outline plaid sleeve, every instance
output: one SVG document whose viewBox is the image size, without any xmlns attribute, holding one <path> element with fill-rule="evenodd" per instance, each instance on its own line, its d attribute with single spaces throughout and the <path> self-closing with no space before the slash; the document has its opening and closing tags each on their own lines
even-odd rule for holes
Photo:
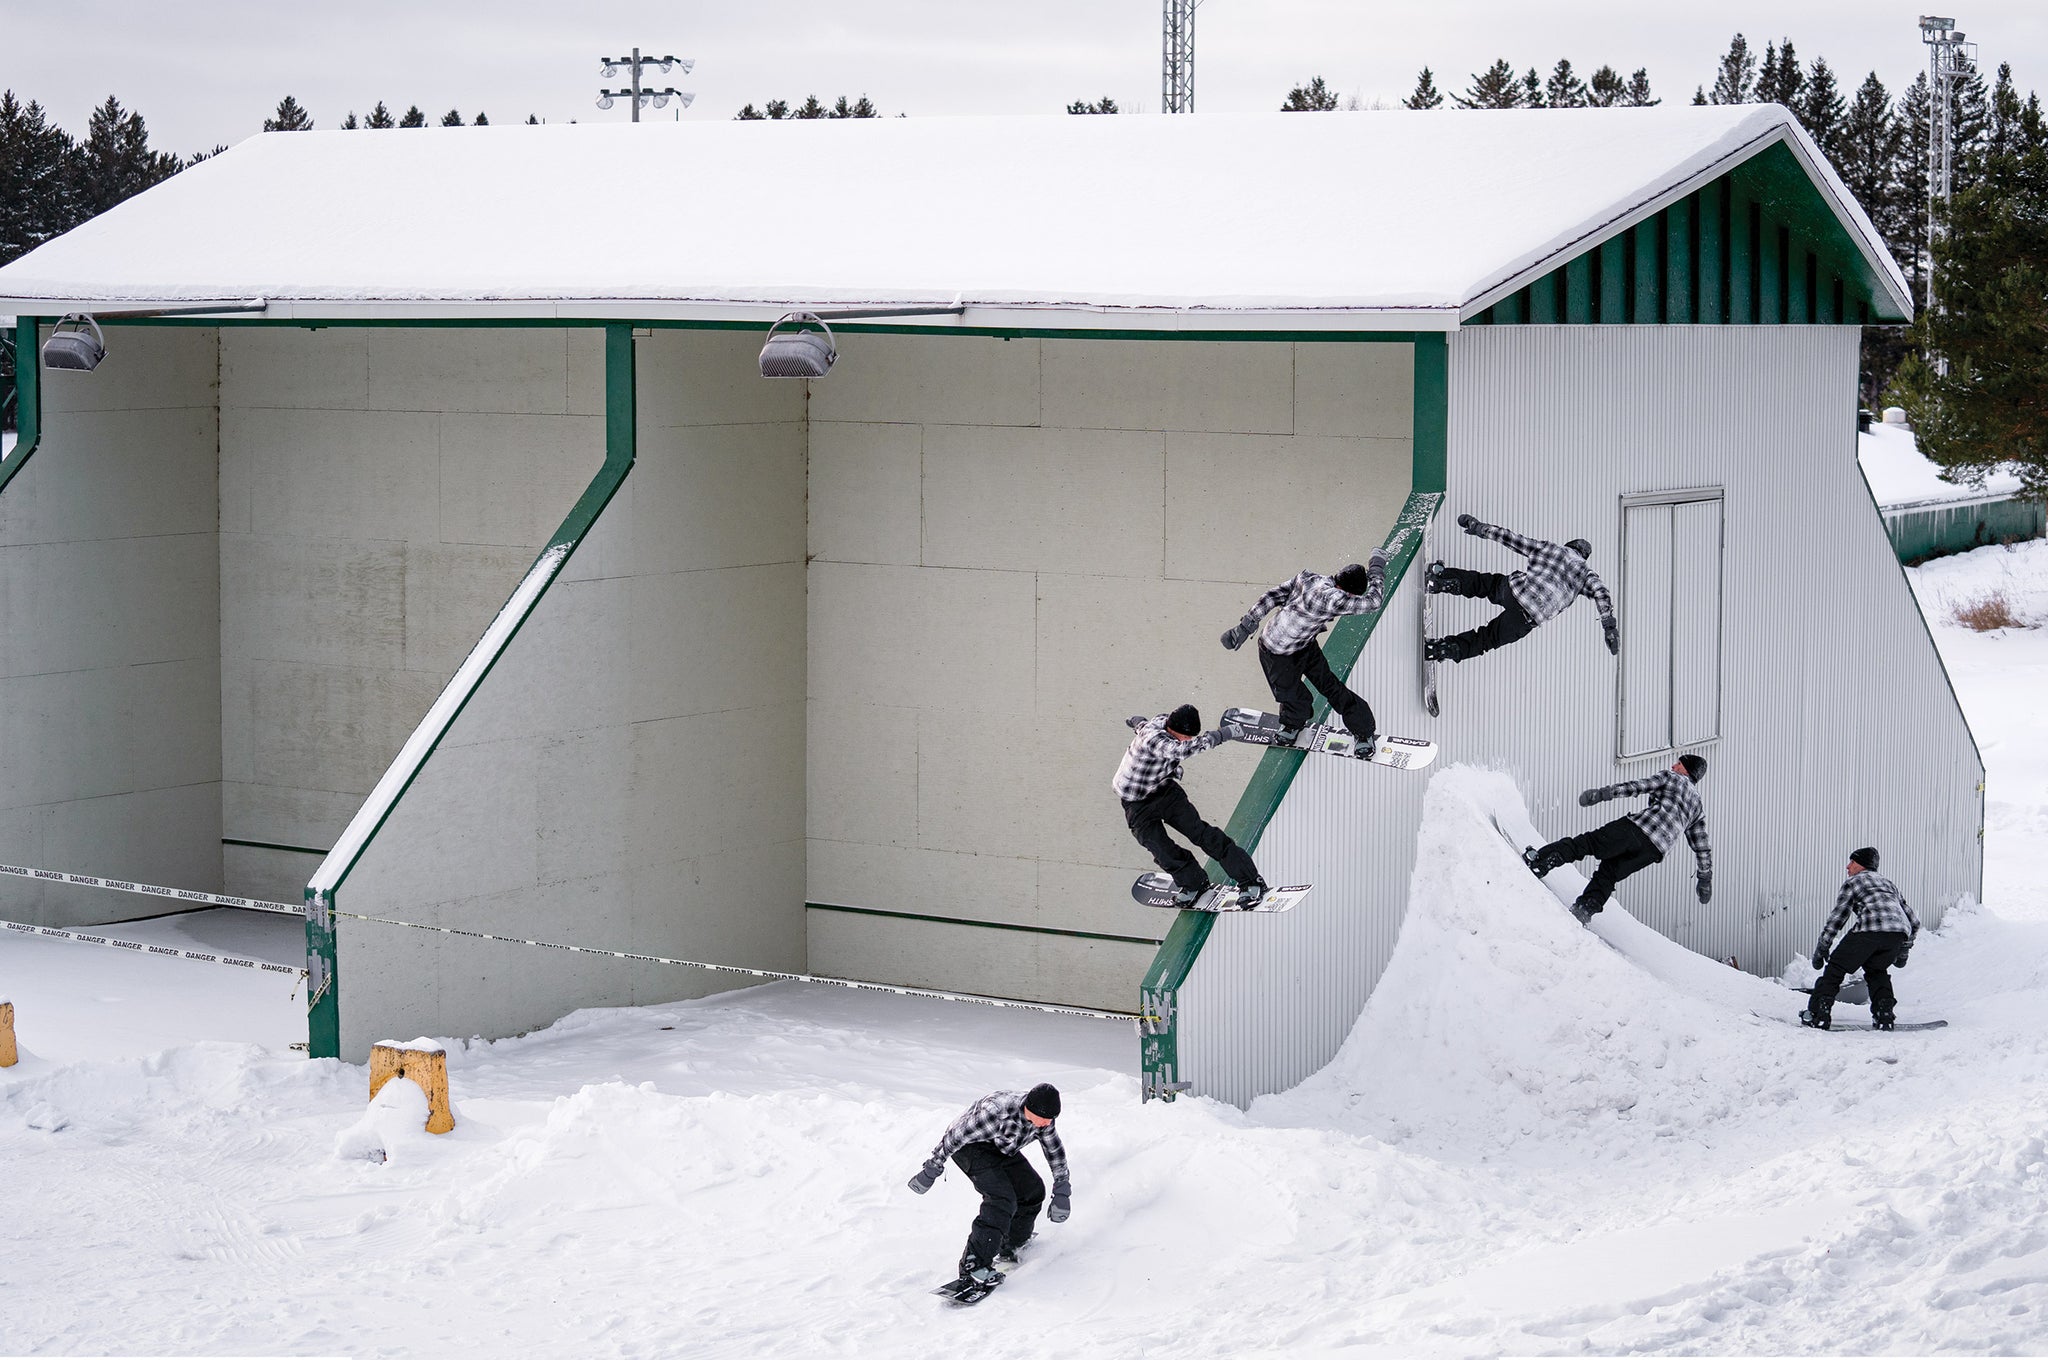
<svg viewBox="0 0 2048 1360">
<path fill-rule="evenodd" d="M 1711 848 L 1706 819 L 1702 816 L 1697 818 L 1686 827 L 1685 834 L 1689 845 L 1695 854 L 1698 876 L 1711 877 L 1713 868 Z"/>
<path fill-rule="evenodd" d="M 1618 625 L 1610 593 L 1599 577 L 1588 570 L 1580 592 L 1592 600 L 1604 626 L 1615 629 Z"/>
<path fill-rule="evenodd" d="M 1898 900 L 1901 910 L 1909 922 L 1911 927 L 1908 940 L 1909 947 L 1916 939 L 1921 927 L 1920 918 L 1901 893 Z"/>
<path fill-rule="evenodd" d="M 1595 801 L 1599 802 L 1650 793 L 1655 785 L 1654 779 L 1635 779 L 1597 788 L 1589 791 L 1596 795 Z"/>
<path fill-rule="evenodd" d="M 1182 755 L 1190 755 L 1211 749 L 1231 739 L 1223 728 L 1217 728 L 1199 735 L 1187 744 Z"/>
<path fill-rule="evenodd" d="M 1340 590 L 1333 593 L 1343 597 L 1338 603 L 1339 613 L 1347 615 L 1359 615 L 1376 612 L 1383 606 L 1386 569 L 1386 559 L 1375 554 L 1376 559 L 1368 567 L 1368 579 L 1366 591 L 1357 596 L 1350 596 L 1348 592 Z"/>
<path fill-rule="evenodd" d="M 1048 1127 L 1039 1133 L 1039 1140 L 1042 1145 L 1055 1185 L 1069 1182 L 1069 1168 L 1062 1141 L 1053 1128 Z"/>
<path fill-rule="evenodd" d="M 1527 557 L 1532 557 L 1542 545 L 1540 541 L 1531 539 L 1497 525 L 1483 523 L 1474 528 L 1475 535 L 1499 542 L 1510 549 Z"/>
<path fill-rule="evenodd" d="M 990 1098 L 984 1098 L 973 1105 L 950 1125 L 928 1160 L 945 1160 L 962 1147 L 972 1142 L 988 1141 L 998 1125 L 998 1114 L 992 1109 Z"/>
<path fill-rule="evenodd" d="M 1254 627 L 1269 613 L 1287 600 L 1295 583 L 1291 579 L 1272 588 L 1257 599 L 1241 620 L 1241 626 Z"/>
<path fill-rule="evenodd" d="M 1847 923 L 1855 901 L 1854 883 L 1853 879 L 1843 884 L 1834 908 L 1822 926 L 1816 945 L 1816 952 L 1824 951 Z"/>
</svg>

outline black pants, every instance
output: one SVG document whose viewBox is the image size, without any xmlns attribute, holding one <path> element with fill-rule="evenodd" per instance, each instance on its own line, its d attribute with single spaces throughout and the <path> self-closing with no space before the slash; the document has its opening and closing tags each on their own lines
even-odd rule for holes
<svg viewBox="0 0 2048 1360">
<path fill-rule="evenodd" d="M 1199 890 L 1209 886 L 1208 878 L 1196 858 L 1166 833 L 1170 826 L 1220 863 L 1233 881 L 1243 886 L 1260 877 L 1251 857 L 1222 830 L 1202 820 L 1177 780 L 1170 780 L 1147 797 L 1123 802 L 1128 828 L 1138 842 L 1151 854 L 1159 868 L 1172 876 L 1179 888 Z"/>
<path fill-rule="evenodd" d="M 991 1265 L 998 1250 L 1015 1249 L 1030 1237 L 1045 1196 L 1044 1182 L 1020 1153 L 1005 1153 L 992 1143 L 965 1144 L 951 1158 L 983 1196 L 968 1237 L 961 1263 L 961 1273 Z"/>
<path fill-rule="evenodd" d="M 1371 708 L 1336 677 L 1318 643 L 1312 640 L 1296 653 L 1276 654 L 1266 648 L 1262 639 L 1259 648 L 1261 664 L 1285 725 L 1294 729 L 1308 724 L 1314 710 L 1309 685 L 1319 691 L 1361 744 L 1369 743 L 1378 732 Z"/>
<path fill-rule="evenodd" d="M 1844 936 L 1829 956 L 1826 965 L 1811 994 L 1816 1010 L 1832 1006 L 1848 973 L 1861 969 L 1868 985 L 1873 1015 L 1889 1015 L 1895 1011 L 1896 1000 L 1889 972 L 1901 952 L 1908 947 L 1908 936 L 1902 932 L 1876 932 L 1852 931 Z"/>
<path fill-rule="evenodd" d="M 1487 600 L 1501 607 L 1501 612 L 1493 619 L 1480 627 L 1442 639 L 1448 657 L 1454 661 L 1470 659 L 1517 641 L 1532 632 L 1536 626 L 1512 595 L 1507 577 L 1496 573 L 1482 573 L 1459 568 L 1444 567 L 1438 576 L 1437 593 Z"/>
<path fill-rule="evenodd" d="M 1577 902 L 1578 906 L 1590 912 L 1601 911 L 1620 881 L 1662 860 L 1663 854 L 1634 821 L 1625 817 L 1614 820 L 1581 835 L 1556 841 L 1542 848 L 1539 853 L 1561 864 L 1595 856 L 1599 862 Z"/>
</svg>

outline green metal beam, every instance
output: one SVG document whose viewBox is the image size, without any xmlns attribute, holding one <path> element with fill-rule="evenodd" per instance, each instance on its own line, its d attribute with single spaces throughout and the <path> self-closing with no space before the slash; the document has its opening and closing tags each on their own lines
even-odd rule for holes
<svg viewBox="0 0 2048 1360">
<path fill-rule="evenodd" d="M 41 427 L 40 328 L 44 319 L 35 317 L 18 317 L 16 327 L 14 345 L 15 353 L 17 442 L 7 459 L 0 466 L 0 493 L 35 453 L 40 441 Z"/>
</svg>

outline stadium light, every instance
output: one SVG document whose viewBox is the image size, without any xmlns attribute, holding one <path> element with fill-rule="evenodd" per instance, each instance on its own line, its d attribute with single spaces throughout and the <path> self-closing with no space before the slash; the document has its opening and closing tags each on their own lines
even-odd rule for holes
<svg viewBox="0 0 2048 1360">
<path fill-rule="evenodd" d="M 669 99 L 678 99 L 686 109 L 694 101 L 694 93 L 679 91 L 671 87 L 657 91 L 642 88 L 641 78 L 643 69 L 650 66 L 657 67 L 665 74 L 678 66 L 686 76 L 694 69 L 694 59 L 679 58 L 671 54 L 659 57 L 643 56 L 636 46 L 628 58 L 600 57 L 602 78 L 611 79 L 622 69 L 630 71 L 630 84 L 625 90 L 601 89 L 596 103 L 600 109 L 611 109 L 617 99 L 629 99 L 633 122 L 639 122 L 641 108 L 651 102 L 656 108 L 665 107 Z"/>
</svg>

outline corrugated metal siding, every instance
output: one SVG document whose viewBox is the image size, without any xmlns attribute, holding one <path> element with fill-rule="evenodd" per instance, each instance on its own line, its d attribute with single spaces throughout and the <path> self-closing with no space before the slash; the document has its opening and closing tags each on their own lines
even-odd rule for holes
<svg viewBox="0 0 2048 1360">
<path fill-rule="evenodd" d="M 1810 947 L 1851 847 L 1875 842 L 1910 898 L 1936 911 L 1980 887 L 1981 764 L 1853 458 L 1857 331 L 1848 327 L 1485 327 L 1452 335 L 1449 494 L 1437 528 L 1436 553 L 1453 563 L 1507 571 L 1520 559 L 1450 526 L 1461 509 L 1545 538 L 1589 537 L 1598 571 L 1617 567 L 1623 494 L 1698 486 L 1725 488 L 1721 737 L 1702 748 L 1714 766 L 1703 789 L 1716 852 L 1715 901 L 1697 904 L 1685 849 L 1624 885 L 1619 904 L 1693 950 L 1769 974 Z M 1182 1073 L 1200 1092 L 1239 1103 L 1296 1082 L 1334 1055 L 1391 953 L 1407 888 L 1424 777 L 1311 758 L 1275 816 L 1257 856 L 1270 881 L 1311 879 L 1317 892 L 1286 917 L 1223 920 L 1182 990 Z M 1562 836 L 1616 813 L 1578 808 L 1579 789 L 1647 773 L 1661 761 L 1616 759 L 1616 671 L 1591 608 L 1580 605 L 1508 651 L 1445 670 L 1441 721 L 1421 715 L 1415 679 L 1419 573 L 1411 574 L 1367 647 L 1355 682 L 1389 730 L 1435 736 L 1445 759 L 1504 767 L 1521 779 L 1538 826 Z M 1482 622 L 1492 607 L 1444 598 L 1438 611 L 1445 632 Z"/>
</svg>

